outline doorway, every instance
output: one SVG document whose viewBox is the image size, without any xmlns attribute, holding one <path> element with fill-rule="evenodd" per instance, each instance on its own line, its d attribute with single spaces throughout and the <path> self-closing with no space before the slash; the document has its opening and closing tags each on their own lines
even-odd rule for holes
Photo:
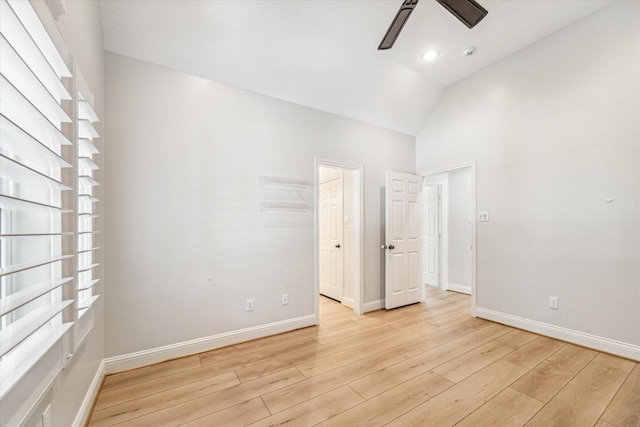
<svg viewBox="0 0 640 427">
<path fill-rule="evenodd" d="M 316 189 L 315 201 L 316 245 L 316 279 L 315 294 L 317 323 L 319 323 L 319 298 L 321 294 L 333 299 L 352 310 L 357 314 L 362 314 L 363 276 L 363 208 L 363 197 L 362 166 L 351 165 L 335 162 L 316 159 L 315 165 Z"/>
<path fill-rule="evenodd" d="M 423 278 L 426 286 L 430 286 L 445 290 L 471 294 L 471 312 L 475 317 L 476 299 L 476 176 L 475 161 L 422 173 L 425 187 L 424 231 L 425 249 Z"/>
</svg>

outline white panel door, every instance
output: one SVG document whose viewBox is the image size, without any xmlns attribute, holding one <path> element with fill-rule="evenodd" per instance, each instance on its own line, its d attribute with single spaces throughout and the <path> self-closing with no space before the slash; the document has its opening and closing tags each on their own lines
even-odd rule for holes
<svg viewBox="0 0 640 427">
<path fill-rule="evenodd" d="M 439 259 L 440 249 L 440 188 L 437 186 L 426 186 L 424 198 L 425 202 L 425 258 L 424 256 L 425 266 L 424 279 L 426 284 L 439 288 L 439 271 L 440 263 Z"/>
<path fill-rule="evenodd" d="M 342 248 L 343 240 L 343 178 L 340 172 L 340 176 L 330 181 L 319 184 L 320 207 L 319 212 L 320 256 L 319 264 L 320 278 L 320 293 L 338 301 L 342 300 L 344 291 L 343 280 L 343 252 Z"/>
<path fill-rule="evenodd" d="M 414 175 L 386 171 L 386 271 L 385 286 L 385 308 L 389 309 L 418 302 L 423 299 L 422 271 L 422 210 L 420 202 L 422 178 Z"/>
</svg>

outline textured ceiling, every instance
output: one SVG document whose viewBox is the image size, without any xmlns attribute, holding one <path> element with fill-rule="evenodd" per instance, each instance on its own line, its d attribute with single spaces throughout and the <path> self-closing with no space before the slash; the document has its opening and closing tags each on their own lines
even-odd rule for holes
<svg viewBox="0 0 640 427">
<path fill-rule="evenodd" d="M 479 0 L 490 14 L 471 31 L 433 0 L 422 0 L 417 6 L 393 48 L 387 51 L 377 51 L 377 46 L 402 2 L 398 0 L 286 0 L 257 1 L 241 0 L 101 0 L 105 48 L 110 51 L 277 98 L 406 133 L 415 135 L 445 87 L 452 84 L 609 4 L 613 0 Z M 430 48 L 438 48 L 442 54 L 432 63 L 424 63 L 419 57 Z M 477 53 L 471 57 L 463 57 L 463 49 L 476 45 Z"/>
</svg>

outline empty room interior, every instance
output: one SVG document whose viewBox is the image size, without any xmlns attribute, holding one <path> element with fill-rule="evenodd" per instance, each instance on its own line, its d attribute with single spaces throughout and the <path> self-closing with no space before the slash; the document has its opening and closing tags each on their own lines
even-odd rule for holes
<svg viewBox="0 0 640 427">
<path fill-rule="evenodd" d="M 0 427 L 310 425 L 640 426 L 640 0 L 263 0 L 0 0 Z"/>
</svg>

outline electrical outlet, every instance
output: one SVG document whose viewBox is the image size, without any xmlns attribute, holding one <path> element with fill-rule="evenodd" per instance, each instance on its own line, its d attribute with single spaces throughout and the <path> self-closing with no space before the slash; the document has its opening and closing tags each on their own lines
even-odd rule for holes
<svg viewBox="0 0 640 427">
<path fill-rule="evenodd" d="M 281 301 L 283 306 L 284 305 L 288 305 L 288 294 L 282 294 Z"/>
<path fill-rule="evenodd" d="M 548 305 L 549 303 L 549 308 L 556 309 L 558 309 L 558 304 L 559 302 L 558 297 L 550 296 L 549 298 Z"/>
<path fill-rule="evenodd" d="M 478 212 L 478 222 L 489 222 L 489 212 L 487 211 L 482 211 Z"/>
<path fill-rule="evenodd" d="M 247 299 L 246 304 L 246 311 L 253 311 L 254 309 L 254 303 L 253 299 Z"/>
</svg>

